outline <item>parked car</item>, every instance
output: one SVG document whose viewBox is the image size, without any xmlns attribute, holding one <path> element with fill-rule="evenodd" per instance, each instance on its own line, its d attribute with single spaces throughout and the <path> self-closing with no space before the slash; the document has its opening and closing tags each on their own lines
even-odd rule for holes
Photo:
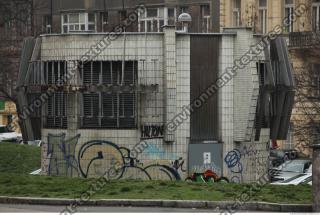
<svg viewBox="0 0 320 215">
<path fill-rule="evenodd" d="M 284 163 L 287 160 L 293 160 L 297 158 L 298 154 L 298 152 L 297 151 L 293 149 L 291 150 L 287 150 L 271 149 L 270 152 L 270 162 L 272 167 L 277 167 Z"/>
<path fill-rule="evenodd" d="M 273 150 L 270 150 L 270 163 L 272 167 L 277 167 L 284 163 L 287 159 L 288 161 L 288 157 L 284 151 L 275 149 L 271 149 Z"/>
<path fill-rule="evenodd" d="M 290 160 L 286 161 L 278 167 L 272 169 L 272 174 L 270 175 L 271 179 L 272 182 L 279 181 L 284 181 L 291 178 L 296 176 L 300 174 L 307 173 L 309 170 L 310 172 L 310 167 L 312 163 L 310 160 L 302 160 L 298 159 L 296 160 Z"/>
<path fill-rule="evenodd" d="M 312 173 L 302 173 L 304 174 L 299 174 L 293 177 L 283 181 L 278 181 L 270 184 L 277 185 L 290 185 L 307 184 L 312 184 Z"/>
<path fill-rule="evenodd" d="M 22 135 L 14 131 L 11 131 L 8 127 L 4 125 L 0 125 L 0 142 L 4 141 L 13 142 L 21 143 L 22 141 Z"/>
</svg>

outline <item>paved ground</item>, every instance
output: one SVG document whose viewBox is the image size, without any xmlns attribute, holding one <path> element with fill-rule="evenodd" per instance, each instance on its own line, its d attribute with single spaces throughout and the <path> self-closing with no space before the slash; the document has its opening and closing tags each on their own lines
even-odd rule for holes
<svg viewBox="0 0 320 215">
<path fill-rule="evenodd" d="M 95 212 L 97 213 L 102 212 L 106 213 L 109 212 L 118 213 L 116 212 L 129 213 L 134 213 L 133 212 L 137 213 L 141 212 L 152 213 L 152 212 L 163 213 L 176 212 L 174 213 L 184 212 L 188 213 L 189 212 L 201 212 L 205 213 L 214 212 L 218 212 L 211 209 L 193 209 L 171 208 L 165 208 L 145 207 L 78 207 L 78 212 Z M 63 206 L 56 206 L 34 205 L 24 205 L 20 204 L 16 205 L 10 204 L 0 204 L 0 212 L 11 212 L 20 213 L 25 212 L 29 213 L 52 212 L 60 212 L 66 208 Z"/>
</svg>

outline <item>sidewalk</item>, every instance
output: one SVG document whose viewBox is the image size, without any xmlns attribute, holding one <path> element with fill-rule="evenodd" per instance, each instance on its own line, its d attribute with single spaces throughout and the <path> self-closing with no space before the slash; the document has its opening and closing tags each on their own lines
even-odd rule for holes
<svg viewBox="0 0 320 215">
<path fill-rule="evenodd" d="M 158 200 L 126 199 L 102 199 L 100 200 L 95 200 L 83 201 L 80 206 L 118 206 L 147 207 L 163 207 L 186 208 L 213 209 L 212 213 L 213 212 L 220 212 L 224 211 L 229 208 L 236 203 L 232 201 L 205 201 L 183 200 Z M 254 211 L 277 212 L 312 212 L 312 205 L 304 204 L 281 204 L 262 202 L 247 202 L 242 204 L 242 206 L 235 209 L 235 213 L 238 210 Z M 45 205 L 64 205 L 68 206 L 76 201 L 72 199 L 54 198 L 46 198 L 24 197 L 12 197 L 0 196 L 0 203 L 5 204 L 22 204 Z"/>
</svg>

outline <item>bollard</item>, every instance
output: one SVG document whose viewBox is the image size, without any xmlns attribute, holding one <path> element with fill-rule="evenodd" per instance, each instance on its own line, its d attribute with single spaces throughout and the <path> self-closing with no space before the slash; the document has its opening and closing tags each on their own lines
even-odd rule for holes
<svg viewBox="0 0 320 215">
<path fill-rule="evenodd" d="M 312 163 L 312 177 L 313 203 L 313 212 L 320 212 L 320 144 L 315 144 L 311 146 L 313 148 Z"/>
</svg>

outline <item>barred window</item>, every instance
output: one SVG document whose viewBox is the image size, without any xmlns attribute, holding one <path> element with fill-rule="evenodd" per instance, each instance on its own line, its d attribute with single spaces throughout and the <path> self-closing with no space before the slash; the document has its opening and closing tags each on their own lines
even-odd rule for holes
<svg viewBox="0 0 320 215">
<path fill-rule="evenodd" d="M 49 97 L 47 104 L 47 110 L 46 127 L 49 128 L 67 128 L 67 96 L 65 93 L 61 92 L 56 92 Z"/>
<path fill-rule="evenodd" d="M 110 90 L 106 92 L 84 92 L 82 95 L 82 123 L 81 121 L 82 128 L 134 128 L 136 125 L 136 118 L 135 114 L 136 108 L 136 96 L 134 88 L 137 78 L 137 61 L 127 61 L 123 65 L 121 61 L 91 61 L 93 62 L 88 62 L 83 65 L 81 72 L 82 83 L 85 85 L 103 85 L 108 86 Z M 125 90 L 123 89 L 129 86 L 131 88 Z M 125 68 L 122 74 L 122 65 Z"/>
<path fill-rule="evenodd" d="M 65 61 L 48 61 L 43 63 L 44 71 L 44 80 L 45 84 L 54 85 L 59 83 L 57 82 L 63 83 L 60 81 L 64 80 L 64 77 L 67 73 L 67 62 Z"/>
<path fill-rule="evenodd" d="M 45 125 L 48 128 L 67 128 L 67 96 L 64 92 L 60 92 L 56 91 L 50 95 L 46 104 Z M 53 85 L 58 84 L 59 81 L 63 80 L 67 72 L 67 61 L 48 61 L 43 63 L 44 79 L 45 84 Z"/>
</svg>

